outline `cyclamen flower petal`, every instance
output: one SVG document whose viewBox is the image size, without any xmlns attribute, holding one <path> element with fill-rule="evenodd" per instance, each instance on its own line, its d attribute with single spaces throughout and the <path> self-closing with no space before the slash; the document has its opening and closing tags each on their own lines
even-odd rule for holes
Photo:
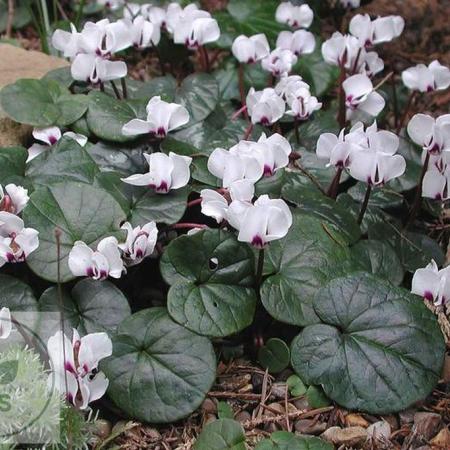
<svg viewBox="0 0 450 450">
<path fill-rule="evenodd" d="M 262 68 L 267 71 L 271 72 L 274 76 L 278 77 L 285 76 L 292 70 L 293 65 L 297 62 L 298 58 L 291 50 L 287 49 L 276 48 L 269 55 L 262 59 L 261 64 Z"/>
<path fill-rule="evenodd" d="M 372 116 L 377 116 L 383 109 L 385 105 L 385 100 L 380 94 L 373 90 L 373 85 L 370 79 L 365 75 L 361 74 L 357 74 L 346 79 L 343 83 L 343 87 L 346 98 L 346 105 L 349 114 L 356 109 L 363 111 Z"/>
<path fill-rule="evenodd" d="M 290 76 L 281 77 L 275 87 L 275 92 L 285 101 L 292 96 L 297 96 L 299 92 L 303 92 L 305 90 L 310 90 L 310 86 L 302 80 L 302 77 L 298 75 L 292 75 Z"/>
<path fill-rule="evenodd" d="M 93 333 L 80 338 L 77 329 L 72 329 L 73 336 L 72 341 L 60 330 L 48 339 L 47 347 L 52 371 L 49 375 L 48 384 L 52 385 L 54 380 L 57 390 L 66 395 L 67 400 L 80 409 L 86 409 L 88 404 L 102 397 L 105 393 L 109 383 L 103 372 L 99 372 L 98 367 L 100 361 L 112 354 L 112 342 L 106 333 Z"/>
<path fill-rule="evenodd" d="M 348 71 L 352 73 L 360 72 L 364 65 L 366 56 L 366 52 L 356 37 L 349 35 L 344 35 L 336 31 L 331 37 L 323 43 L 321 49 L 324 60 L 329 64 L 341 67 L 342 66 Z"/>
<path fill-rule="evenodd" d="M 109 276 L 113 278 L 120 278 L 124 269 L 123 262 L 121 258 L 117 239 L 114 237 L 108 237 L 103 239 L 98 243 L 96 252 L 93 250 L 82 241 L 76 241 L 72 249 L 69 254 L 68 264 L 71 271 L 74 276 L 86 276 L 98 280 L 104 280 Z"/>
<path fill-rule="evenodd" d="M 435 168 L 428 169 L 424 177 L 422 187 L 422 196 L 426 198 L 430 198 L 443 201 L 450 199 L 450 165 L 446 165 L 443 170 L 438 170 Z"/>
<path fill-rule="evenodd" d="M 422 92 L 429 92 L 446 89 L 450 86 L 450 69 L 442 65 L 436 60 L 434 60 L 427 66 L 423 64 L 419 64 L 402 72 L 402 80 L 405 86 L 412 90 L 416 90 Z"/>
<path fill-rule="evenodd" d="M 129 135 L 150 134 L 160 138 L 166 137 L 167 133 L 184 125 L 189 122 L 189 113 L 185 107 L 175 103 L 169 103 L 162 100 L 160 96 L 154 96 L 149 102 L 146 107 L 147 117 L 146 121 L 139 119 L 134 119 L 124 125 L 121 132 L 125 135 Z"/>
<path fill-rule="evenodd" d="M 444 304 L 450 299 L 450 267 L 439 270 L 435 261 L 433 260 L 424 268 L 418 269 L 414 274 L 412 282 L 412 287 L 411 292 L 420 296 L 429 301 L 434 303 L 437 306 Z"/>
<path fill-rule="evenodd" d="M 400 16 L 392 16 L 380 17 L 372 21 L 368 14 L 357 14 L 351 19 L 349 26 L 349 30 L 352 35 L 358 38 L 361 44 L 366 47 L 370 47 L 383 42 L 388 42 L 402 34 L 405 24 L 404 19 Z"/>
<path fill-rule="evenodd" d="M 294 5 L 290 2 L 282 2 L 278 7 L 276 11 L 276 18 L 277 22 L 282 23 L 286 23 L 290 26 L 294 28 L 309 28 L 312 23 L 314 16 L 312 9 L 306 4 L 300 5 Z"/>
<path fill-rule="evenodd" d="M 283 115 L 285 111 L 285 103 L 283 99 L 277 95 L 276 91 L 272 88 L 266 88 L 262 91 L 257 91 L 253 88 L 251 88 L 248 93 L 246 100 L 247 110 L 253 124 L 261 123 L 261 124 L 266 126 L 271 125 L 280 119 Z"/>
<path fill-rule="evenodd" d="M 415 114 L 409 122 L 407 128 L 408 134 L 413 141 L 427 151 L 432 155 L 438 155 L 445 151 L 450 151 L 450 114 L 442 115 L 436 121 L 433 117 L 423 114 Z"/>
<path fill-rule="evenodd" d="M 220 30 L 217 21 L 210 17 L 200 17 L 193 20 L 189 19 L 179 21 L 177 27 L 174 31 L 174 43 L 186 45 L 189 49 L 195 49 L 208 43 L 214 42 L 218 40 L 220 36 Z"/>
<path fill-rule="evenodd" d="M 61 137 L 61 130 L 57 127 L 50 127 L 46 128 L 34 128 L 32 134 L 35 139 L 44 143 L 48 145 L 54 145 Z"/>
<path fill-rule="evenodd" d="M 222 180 L 222 184 L 225 188 L 230 187 L 235 181 L 246 179 L 255 182 L 261 178 L 263 174 L 263 166 L 256 156 L 256 155 L 243 158 L 236 152 L 232 153 L 231 152 L 221 148 L 216 148 L 209 157 L 207 165 L 209 171 L 213 175 Z"/>
<path fill-rule="evenodd" d="M 211 18 L 211 14 L 209 12 L 199 9 L 195 3 L 188 4 L 184 9 L 177 2 L 173 2 L 168 5 L 166 15 L 166 27 L 168 32 L 174 34 L 174 40 L 177 33 L 177 39 L 179 39 L 184 43 L 182 36 L 186 34 L 186 29 L 189 29 L 194 20 L 201 18 Z"/>
<path fill-rule="evenodd" d="M 150 222 L 142 227 L 138 226 L 133 228 L 129 222 L 127 222 L 122 225 L 121 229 L 126 230 L 127 234 L 126 242 L 122 244 L 119 244 L 119 248 L 123 251 L 124 258 L 128 266 L 132 266 L 140 263 L 145 258 L 153 253 L 157 241 L 158 231 L 155 222 Z"/>
<path fill-rule="evenodd" d="M 137 186 L 147 186 L 155 190 L 156 193 L 162 194 L 166 194 L 172 189 L 178 189 L 185 186 L 189 182 L 190 176 L 190 165 L 193 159 L 186 156 L 178 155 L 172 152 L 167 155 L 160 152 L 149 154 L 143 154 L 149 165 L 149 172 L 142 174 L 136 174 L 121 180 L 126 183 Z"/>
<path fill-rule="evenodd" d="M 378 73 L 384 70 L 384 62 L 379 56 L 376 52 L 372 51 L 365 54 L 365 61 L 364 59 L 365 64 L 363 68 L 361 69 L 362 73 L 363 73 L 369 77 L 372 77 Z"/>
<path fill-rule="evenodd" d="M 298 120 L 307 120 L 310 116 L 314 112 L 321 109 L 322 105 L 314 95 L 313 97 L 307 89 L 305 91 L 297 93 L 297 95 L 291 95 L 287 100 L 290 109 L 286 111 L 286 114 L 294 117 Z"/>
<path fill-rule="evenodd" d="M 242 63 L 253 63 L 259 61 L 269 55 L 270 49 L 266 36 L 263 34 L 257 34 L 249 37 L 242 35 L 238 36 L 234 41 L 232 45 L 232 53 L 237 60 Z"/>
<path fill-rule="evenodd" d="M 254 204 L 246 210 L 241 222 L 238 236 L 238 240 L 242 242 L 247 242 L 258 248 L 262 248 L 271 241 L 283 238 L 287 234 L 292 223 L 292 215 L 288 206 L 282 199 L 271 199 L 266 195 L 262 195 Z"/>
<path fill-rule="evenodd" d="M 313 53 L 315 49 L 315 39 L 314 35 L 310 32 L 303 30 L 298 30 L 294 32 L 287 31 L 283 31 L 279 33 L 276 43 L 276 48 L 286 49 L 291 51 L 297 56 Z"/>
<path fill-rule="evenodd" d="M 0 184 L 0 211 L 5 211 L 14 214 L 19 214 L 25 207 L 29 201 L 28 190 L 16 185 L 11 183 L 5 186 L 4 190 Z"/>
<path fill-rule="evenodd" d="M 12 325 L 11 314 L 9 308 L 3 306 L 0 310 L 0 339 L 4 340 L 8 338 L 10 335 L 12 331 Z"/>
<path fill-rule="evenodd" d="M 94 55 L 96 54 L 78 54 L 72 63 L 71 68 L 71 75 L 75 80 L 87 82 L 94 85 L 125 77 L 127 73 L 127 67 L 125 62 L 121 61 L 110 61 Z"/>
<path fill-rule="evenodd" d="M 130 31 L 132 44 L 135 48 L 142 49 L 157 45 L 160 41 L 161 35 L 159 26 L 155 25 L 146 19 L 142 16 L 138 16 L 132 21 L 128 19 L 123 19 L 123 21 Z"/>
<path fill-rule="evenodd" d="M 70 27 L 72 32 L 68 32 L 60 29 L 55 30 L 52 36 L 52 44 L 54 48 L 62 52 L 64 57 L 69 58 L 74 58 L 78 53 L 82 51 L 81 46 L 81 33 L 77 32 L 76 28 L 71 22 Z"/>
<path fill-rule="evenodd" d="M 216 191 L 211 189 L 204 189 L 200 191 L 201 203 L 201 210 L 202 214 L 215 219 L 217 223 L 221 223 L 225 219 L 227 215 L 228 206 L 228 202 L 223 195 Z"/>
<path fill-rule="evenodd" d="M 31 228 L 25 228 L 23 220 L 14 214 L 4 211 L 0 211 L 0 265 L 2 265 L 6 262 L 14 263 L 23 262 L 31 253 L 39 247 L 38 231 Z"/>
</svg>

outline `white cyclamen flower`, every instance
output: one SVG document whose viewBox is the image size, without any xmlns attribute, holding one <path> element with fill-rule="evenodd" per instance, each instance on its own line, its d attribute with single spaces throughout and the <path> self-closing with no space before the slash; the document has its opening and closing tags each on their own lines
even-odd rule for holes
<svg viewBox="0 0 450 450">
<path fill-rule="evenodd" d="M 75 80 L 82 81 L 95 85 L 122 78 L 127 75 L 127 67 L 125 62 L 121 61 L 112 61 L 99 57 L 94 54 L 78 54 L 73 61 L 71 67 L 71 75 Z"/>
<path fill-rule="evenodd" d="M 135 48 L 142 49 L 157 45 L 160 41 L 161 35 L 160 31 L 160 27 L 154 24 L 147 20 L 142 16 L 138 16 L 132 21 L 128 19 L 123 19 L 123 21 L 130 30 L 132 44 Z"/>
<path fill-rule="evenodd" d="M 275 86 L 275 92 L 285 101 L 292 96 L 297 96 L 298 92 L 302 92 L 305 90 L 310 90 L 310 87 L 307 83 L 303 81 L 301 76 L 297 75 L 292 75 L 290 76 L 281 77 L 278 82 Z"/>
<path fill-rule="evenodd" d="M 285 23 L 294 28 L 309 28 L 312 23 L 314 16 L 312 9 L 306 4 L 301 5 L 297 6 L 288 1 L 289 2 L 282 2 L 278 7 L 276 11 L 276 18 L 277 22 L 281 23 Z"/>
<path fill-rule="evenodd" d="M 220 37 L 220 30 L 217 21 L 210 17 L 206 17 L 194 18 L 188 17 L 185 19 L 179 20 L 177 26 L 174 30 L 174 43 L 179 44 L 183 44 L 190 49 L 197 49 L 205 44 L 217 41 Z"/>
<path fill-rule="evenodd" d="M 353 111 L 358 110 L 363 111 L 368 114 L 375 117 L 382 111 L 385 105 L 385 100 L 378 92 L 374 91 L 372 81 L 365 75 L 361 74 L 357 74 L 346 79 L 343 83 L 343 88 L 345 93 L 345 97 L 347 110 L 347 116 L 351 117 Z"/>
<path fill-rule="evenodd" d="M 433 259 L 425 268 L 418 269 L 414 274 L 412 282 L 412 287 L 411 292 L 420 296 L 429 301 L 434 303 L 437 306 L 444 304 L 450 299 L 450 266 L 443 269 L 439 270 L 436 263 Z"/>
<path fill-rule="evenodd" d="M 257 34 L 249 37 L 242 35 L 238 36 L 234 41 L 232 45 L 232 52 L 235 58 L 241 63 L 253 63 L 259 61 L 267 56 L 270 52 L 269 44 L 265 35 L 263 34 Z"/>
<path fill-rule="evenodd" d="M 450 114 L 443 115 L 436 119 L 428 115 L 422 114 L 415 114 L 409 122 L 407 128 L 408 135 L 414 142 L 432 155 L 438 155 L 445 151 L 450 151 Z"/>
<path fill-rule="evenodd" d="M 6 263 L 6 262 L 13 263 L 23 262 L 31 253 L 39 247 L 38 231 L 31 228 L 25 228 L 23 220 L 14 214 L 4 211 L 0 211 L 0 267 Z"/>
<path fill-rule="evenodd" d="M 276 45 L 277 48 L 286 49 L 291 51 L 297 56 L 313 53 L 315 49 L 315 39 L 314 35 L 310 32 L 303 30 L 298 30 L 294 32 L 286 31 L 280 32 L 277 38 Z"/>
<path fill-rule="evenodd" d="M 267 71 L 271 73 L 276 77 L 287 76 L 292 69 L 293 65 L 297 62 L 298 58 L 291 50 L 287 49 L 276 48 L 269 55 L 262 59 L 261 64 L 262 68 Z"/>
<path fill-rule="evenodd" d="M 189 113 L 185 107 L 175 103 L 169 103 L 162 100 L 160 96 L 154 96 L 149 102 L 146 108 L 147 116 L 147 120 L 133 119 L 124 125 L 122 129 L 122 134 L 129 136 L 143 134 L 148 134 L 160 138 L 166 137 L 167 133 L 188 123 L 189 119 Z"/>
<path fill-rule="evenodd" d="M 207 166 L 210 173 L 216 177 L 222 180 L 222 186 L 226 188 L 230 187 L 234 182 L 245 179 L 254 183 L 263 176 L 263 167 L 256 155 L 248 155 L 248 157 L 244 158 L 240 155 L 221 148 L 217 148 L 209 155 Z"/>
<path fill-rule="evenodd" d="M 426 171 L 423 181 L 422 188 L 422 196 L 426 198 L 431 198 L 437 200 L 445 201 L 450 199 L 450 164 L 445 164 L 444 167 L 439 170 L 433 166 Z"/>
<path fill-rule="evenodd" d="M 11 184 L 6 185 L 4 190 L 0 184 L 0 211 L 5 211 L 16 215 L 20 213 L 25 207 L 29 201 L 28 190 L 22 187 L 11 183 Z"/>
<path fill-rule="evenodd" d="M 144 14 L 144 17 L 160 29 L 162 28 L 165 29 L 166 27 L 166 9 L 161 7 L 150 5 L 146 12 L 146 14 Z"/>
<path fill-rule="evenodd" d="M 287 204 L 282 199 L 271 199 L 266 195 L 262 195 L 253 205 L 247 208 L 240 222 L 238 240 L 242 242 L 247 242 L 259 249 L 263 248 L 270 242 L 285 237 L 289 230 L 292 224 L 292 214 Z"/>
<path fill-rule="evenodd" d="M 380 72 L 384 70 L 384 62 L 375 51 L 365 53 L 364 66 L 360 69 L 362 73 L 368 76 L 368 77 L 372 77 Z"/>
<path fill-rule="evenodd" d="M 10 335 L 12 330 L 12 325 L 11 314 L 9 308 L 3 306 L 0 310 L 0 339 L 5 340 L 3 339 L 7 339 Z"/>
<path fill-rule="evenodd" d="M 131 46 L 132 44 L 130 31 L 127 26 L 123 21 L 119 21 L 111 23 L 108 19 L 104 19 L 97 22 L 87 22 L 84 26 L 81 32 L 81 47 L 85 53 L 108 58 L 112 55 Z"/>
<path fill-rule="evenodd" d="M 372 186 L 382 186 L 389 181 L 400 176 L 405 172 L 406 166 L 406 162 L 403 156 L 396 154 L 399 146 L 399 139 L 395 133 L 383 130 L 378 131 L 376 122 L 366 130 L 366 146 L 360 146 L 360 149 L 352 154 L 349 166 L 350 175 L 356 179 L 367 183 Z"/>
<path fill-rule="evenodd" d="M 133 20 L 137 17 L 141 15 L 145 18 L 145 14 L 147 10 L 145 7 L 147 5 L 143 5 L 136 3 L 128 2 L 124 5 L 123 12 L 123 17 L 126 19 Z"/>
<path fill-rule="evenodd" d="M 128 266 L 132 266 L 140 263 L 145 258 L 153 253 L 157 240 L 158 234 L 158 230 L 155 222 L 152 221 L 141 227 L 139 226 L 133 228 L 129 222 L 124 223 L 121 228 L 122 229 L 127 231 L 126 243 L 119 244 L 119 248 L 123 251 L 124 258 Z"/>
<path fill-rule="evenodd" d="M 103 372 L 99 371 L 98 366 L 99 362 L 112 354 L 112 342 L 106 333 L 92 333 L 80 338 L 77 329 L 72 329 L 73 337 L 71 341 L 61 330 L 48 339 L 47 347 L 52 373 L 49 374 L 48 382 L 49 386 L 55 386 L 57 390 L 65 395 L 68 401 L 78 408 L 83 410 L 87 408 L 89 403 L 99 399 L 106 393 L 109 383 Z"/>
<path fill-rule="evenodd" d="M 402 72 L 402 80 L 405 86 L 412 90 L 423 92 L 431 92 L 437 90 L 442 90 L 447 89 L 450 85 L 450 70 L 448 67 L 441 65 L 436 59 L 427 66 L 423 64 L 419 64 L 413 67 L 409 68 Z"/>
<path fill-rule="evenodd" d="M 382 17 L 372 20 L 368 14 L 356 14 L 351 20 L 349 26 L 349 30 L 351 34 L 359 39 L 362 46 L 369 47 L 384 42 L 388 42 L 402 34 L 405 24 L 404 19 L 400 16 L 390 16 Z"/>
<path fill-rule="evenodd" d="M 64 57 L 69 58 L 74 58 L 78 53 L 82 51 L 81 44 L 81 33 L 77 32 L 76 28 L 71 22 L 70 26 L 71 28 L 71 32 L 59 29 L 55 30 L 52 36 L 52 44 L 54 48 L 62 52 Z"/>
<path fill-rule="evenodd" d="M 285 102 L 276 92 L 273 88 L 266 88 L 261 91 L 257 91 L 252 87 L 249 91 L 246 100 L 247 110 L 253 124 L 261 123 L 261 124 L 266 126 L 271 125 L 279 120 L 283 115 L 285 111 Z"/>
<path fill-rule="evenodd" d="M 299 91 L 295 94 L 287 98 L 287 102 L 290 108 L 286 112 L 287 115 L 291 115 L 296 119 L 302 121 L 307 120 L 313 112 L 321 109 L 322 105 L 314 95 L 313 97 L 308 89 L 304 89 Z"/>
<path fill-rule="evenodd" d="M 336 31 L 331 37 L 323 43 L 321 49 L 324 60 L 329 64 L 345 68 L 349 73 L 359 73 L 364 66 L 366 56 L 366 52 L 356 37 L 349 35 L 344 35 Z"/>
<path fill-rule="evenodd" d="M 180 4 L 175 2 L 173 2 L 168 5 L 166 12 L 166 27 L 168 32 L 172 34 L 179 33 L 185 33 L 182 23 L 192 23 L 195 19 L 202 18 L 211 18 L 211 14 L 209 12 L 199 9 L 195 3 L 188 4 L 185 8 L 182 8 Z M 180 28 L 180 24 L 183 28 L 183 30 L 177 32 Z"/>
<path fill-rule="evenodd" d="M 104 280 L 109 277 L 116 278 L 120 278 L 124 269 L 123 261 L 122 261 L 118 245 L 118 240 L 114 237 L 106 237 L 99 242 L 96 251 L 92 250 L 88 245 L 81 241 L 76 241 L 69 254 L 68 263 L 70 270 L 74 276 L 86 276 L 98 280 Z"/>
<path fill-rule="evenodd" d="M 126 183 L 137 186 L 147 186 L 159 194 L 166 194 L 171 190 L 178 189 L 186 186 L 190 178 L 190 165 L 193 159 L 186 156 L 178 155 L 172 152 L 167 155 L 160 152 L 149 154 L 143 154 L 149 165 L 149 172 L 142 174 L 135 174 L 121 180 Z"/>
</svg>

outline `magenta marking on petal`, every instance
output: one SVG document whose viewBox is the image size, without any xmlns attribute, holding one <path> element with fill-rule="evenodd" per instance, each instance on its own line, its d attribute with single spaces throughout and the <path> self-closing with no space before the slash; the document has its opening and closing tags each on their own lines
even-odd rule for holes
<svg viewBox="0 0 450 450">
<path fill-rule="evenodd" d="M 262 249 L 264 246 L 264 242 L 262 238 L 258 235 L 257 235 L 253 237 L 251 244 L 256 247 Z"/>
<path fill-rule="evenodd" d="M 434 299 L 433 294 L 429 291 L 425 291 L 424 294 L 423 298 L 429 301 L 433 301 Z"/>
<path fill-rule="evenodd" d="M 427 87 L 427 92 L 430 93 L 428 92 L 432 92 L 434 91 L 434 87 L 430 85 Z"/>
<path fill-rule="evenodd" d="M 252 57 L 250 57 L 247 62 L 248 64 L 252 64 L 255 63 L 255 59 Z"/>
<path fill-rule="evenodd" d="M 441 193 L 437 193 L 435 196 L 436 201 L 437 200 L 441 200 L 440 201 L 442 200 L 442 196 Z"/>
<path fill-rule="evenodd" d="M 10 253 L 8 253 L 7 252 L 6 257 L 9 263 L 15 262 L 15 258 L 14 254 Z"/>
<path fill-rule="evenodd" d="M 260 123 L 265 126 L 269 126 L 270 124 L 270 122 L 268 118 L 264 116 L 264 117 L 261 118 Z"/>
<path fill-rule="evenodd" d="M 50 145 L 53 145 L 58 141 L 56 137 L 54 136 L 50 136 L 49 139 Z"/>
<path fill-rule="evenodd" d="M 76 372 L 74 368 L 71 363 L 66 361 L 64 365 L 65 370 L 75 375 L 76 375 Z"/>
<path fill-rule="evenodd" d="M 86 275 L 89 277 L 93 277 L 95 276 L 94 269 L 91 267 L 90 267 L 86 269 Z"/>
<path fill-rule="evenodd" d="M 107 278 L 108 276 L 108 272 L 104 270 L 101 270 L 100 273 L 100 279 L 102 280 Z"/>
<path fill-rule="evenodd" d="M 157 187 L 155 187 L 156 192 L 166 193 L 170 190 L 169 189 L 168 185 L 166 181 L 162 181 L 160 185 Z"/>
<path fill-rule="evenodd" d="M 137 249 L 139 250 L 136 250 L 136 256 L 137 258 L 141 258 L 143 257 L 143 253 L 141 249 Z"/>
<path fill-rule="evenodd" d="M 264 169 L 263 174 L 265 177 L 269 177 L 273 175 L 274 173 L 274 168 L 269 166 L 270 165 L 264 165 Z"/>
<path fill-rule="evenodd" d="M 166 131 L 164 127 L 159 127 L 157 130 L 156 136 L 157 135 L 159 137 L 166 137 Z"/>
<path fill-rule="evenodd" d="M 66 396 L 66 400 L 70 403 L 74 404 L 74 402 L 73 395 L 71 393 L 67 393 Z"/>
</svg>

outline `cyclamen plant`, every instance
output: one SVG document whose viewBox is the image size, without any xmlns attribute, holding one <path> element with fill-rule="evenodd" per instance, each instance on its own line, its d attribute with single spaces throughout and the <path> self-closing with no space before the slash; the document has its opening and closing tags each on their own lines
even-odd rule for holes
<svg viewBox="0 0 450 450">
<path fill-rule="evenodd" d="M 340 406 L 375 414 L 399 411 L 426 397 L 438 381 L 445 345 L 435 316 L 424 304 L 431 301 L 440 309 L 450 298 L 449 278 L 441 247 L 417 226 L 423 196 L 436 201 L 437 207 L 450 198 L 450 115 L 435 117 L 414 111 L 414 102 L 401 100 L 393 112 L 385 82 L 401 80 L 416 96 L 450 86 L 449 69 L 435 61 L 383 77 L 384 63 L 374 48 L 401 36 L 406 23 L 400 16 L 376 17 L 354 14 L 347 35 L 337 31 L 323 41 L 317 34 L 312 7 L 268 0 L 263 6 L 251 1 L 234 2 L 227 10 L 212 14 L 194 4 L 158 6 L 117 0 L 99 2 L 108 18 L 72 23 L 70 31 L 56 30 L 50 40 L 71 65 L 39 80 L 21 80 L 0 91 L 1 106 L 12 119 L 32 126 L 35 143 L 27 148 L 0 149 L 0 267 L 7 266 L 8 275 L 0 275 L 0 340 L 11 334 L 11 312 L 5 299 L 11 274 L 44 280 L 33 292 L 21 281 L 15 289 L 26 291 L 40 310 L 59 310 L 63 298 L 69 327 L 49 333 L 48 350 L 57 387 L 71 405 L 82 410 L 105 395 L 129 418 L 152 423 L 173 422 L 187 416 L 199 406 L 214 382 L 221 344 L 265 345 L 265 329 L 287 328 L 283 336 L 298 334 L 289 349 L 292 368 L 307 385 L 315 385 Z M 130 61 L 140 61 L 151 54 L 160 60 L 161 77 L 131 79 Z M 359 6 L 360 1 L 338 1 L 339 12 Z M 359 350 L 353 349 L 342 336 L 349 336 Z M 271 10 L 272 24 L 267 28 L 267 10 Z M 10 263 L 25 263 L 20 272 Z"/>
</svg>

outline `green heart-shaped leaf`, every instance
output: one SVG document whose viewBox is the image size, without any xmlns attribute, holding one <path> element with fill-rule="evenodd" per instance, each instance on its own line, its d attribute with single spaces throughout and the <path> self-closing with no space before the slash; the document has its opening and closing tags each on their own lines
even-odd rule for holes
<svg viewBox="0 0 450 450">
<path fill-rule="evenodd" d="M 119 326 L 113 338 L 113 355 L 101 365 L 110 382 L 108 394 L 117 406 L 129 416 L 145 422 L 156 423 L 174 422 L 188 415 L 200 405 L 215 379 L 216 371 L 216 359 L 212 345 L 207 338 L 201 337 L 172 321 L 164 308 L 151 308 L 139 312 L 124 320 Z"/>
<path fill-rule="evenodd" d="M 250 325 L 253 319 L 256 303 L 256 295 L 252 288 L 254 276 L 254 261 L 253 254 L 247 245 L 238 242 L 232 233 L 219 230 L 205 230 L 190 236 L 181 236 L 170 243 L 161 260 L 161 273 L 166 282 L 171 285 L 168 295 L 168 309 L 171 316 L 179 323 L 200 334 L 217 337 L 233 334 Z"/>
<path fill-rule="evenodd" d="M 294 370 L 309 384 L 321 384 L 327 396 L 346 408 L 361 410 L 376 414 L 398 411 L 427 396 L 439 379 L 445 350 L 444 340 L 435 316 L 422 302 L 405 290 L 370 275 L 361 273 L 343 278 L 334 279 L 317 293 L 314 303 L 314 309 L 322 323 L 306 327 L 298 337 L 293 340 L 291 351 Z"/>
<path fill-rule="evenodd" d="M 260 441 L 254 450 L 333 450 L 333 445 L 319 438 L 310 436 L 298 436 L 293 433 L 283 431 L 279 431 L 271 434 L 270 438 Z"/>
<path fill-rule="evenodd" d="M 267 369 L 271 373 L 278 373 L 284 370 L 289 366 L 290 358 L 290 352 L 289 348 L 283 340 L 278 338 L 270 338 L 264 346 L 259 349 L 258 354 L 258 360 L 263 368 Z"/>
<path fill-rule="evenodd" d="M 206 425 L 200 434 L 194 446 L 194 450 L 246 450 L 244 429 L 240 423 L 231 419 L 223 418 L 225 419 L 220 419 Z"/>
</svg>

